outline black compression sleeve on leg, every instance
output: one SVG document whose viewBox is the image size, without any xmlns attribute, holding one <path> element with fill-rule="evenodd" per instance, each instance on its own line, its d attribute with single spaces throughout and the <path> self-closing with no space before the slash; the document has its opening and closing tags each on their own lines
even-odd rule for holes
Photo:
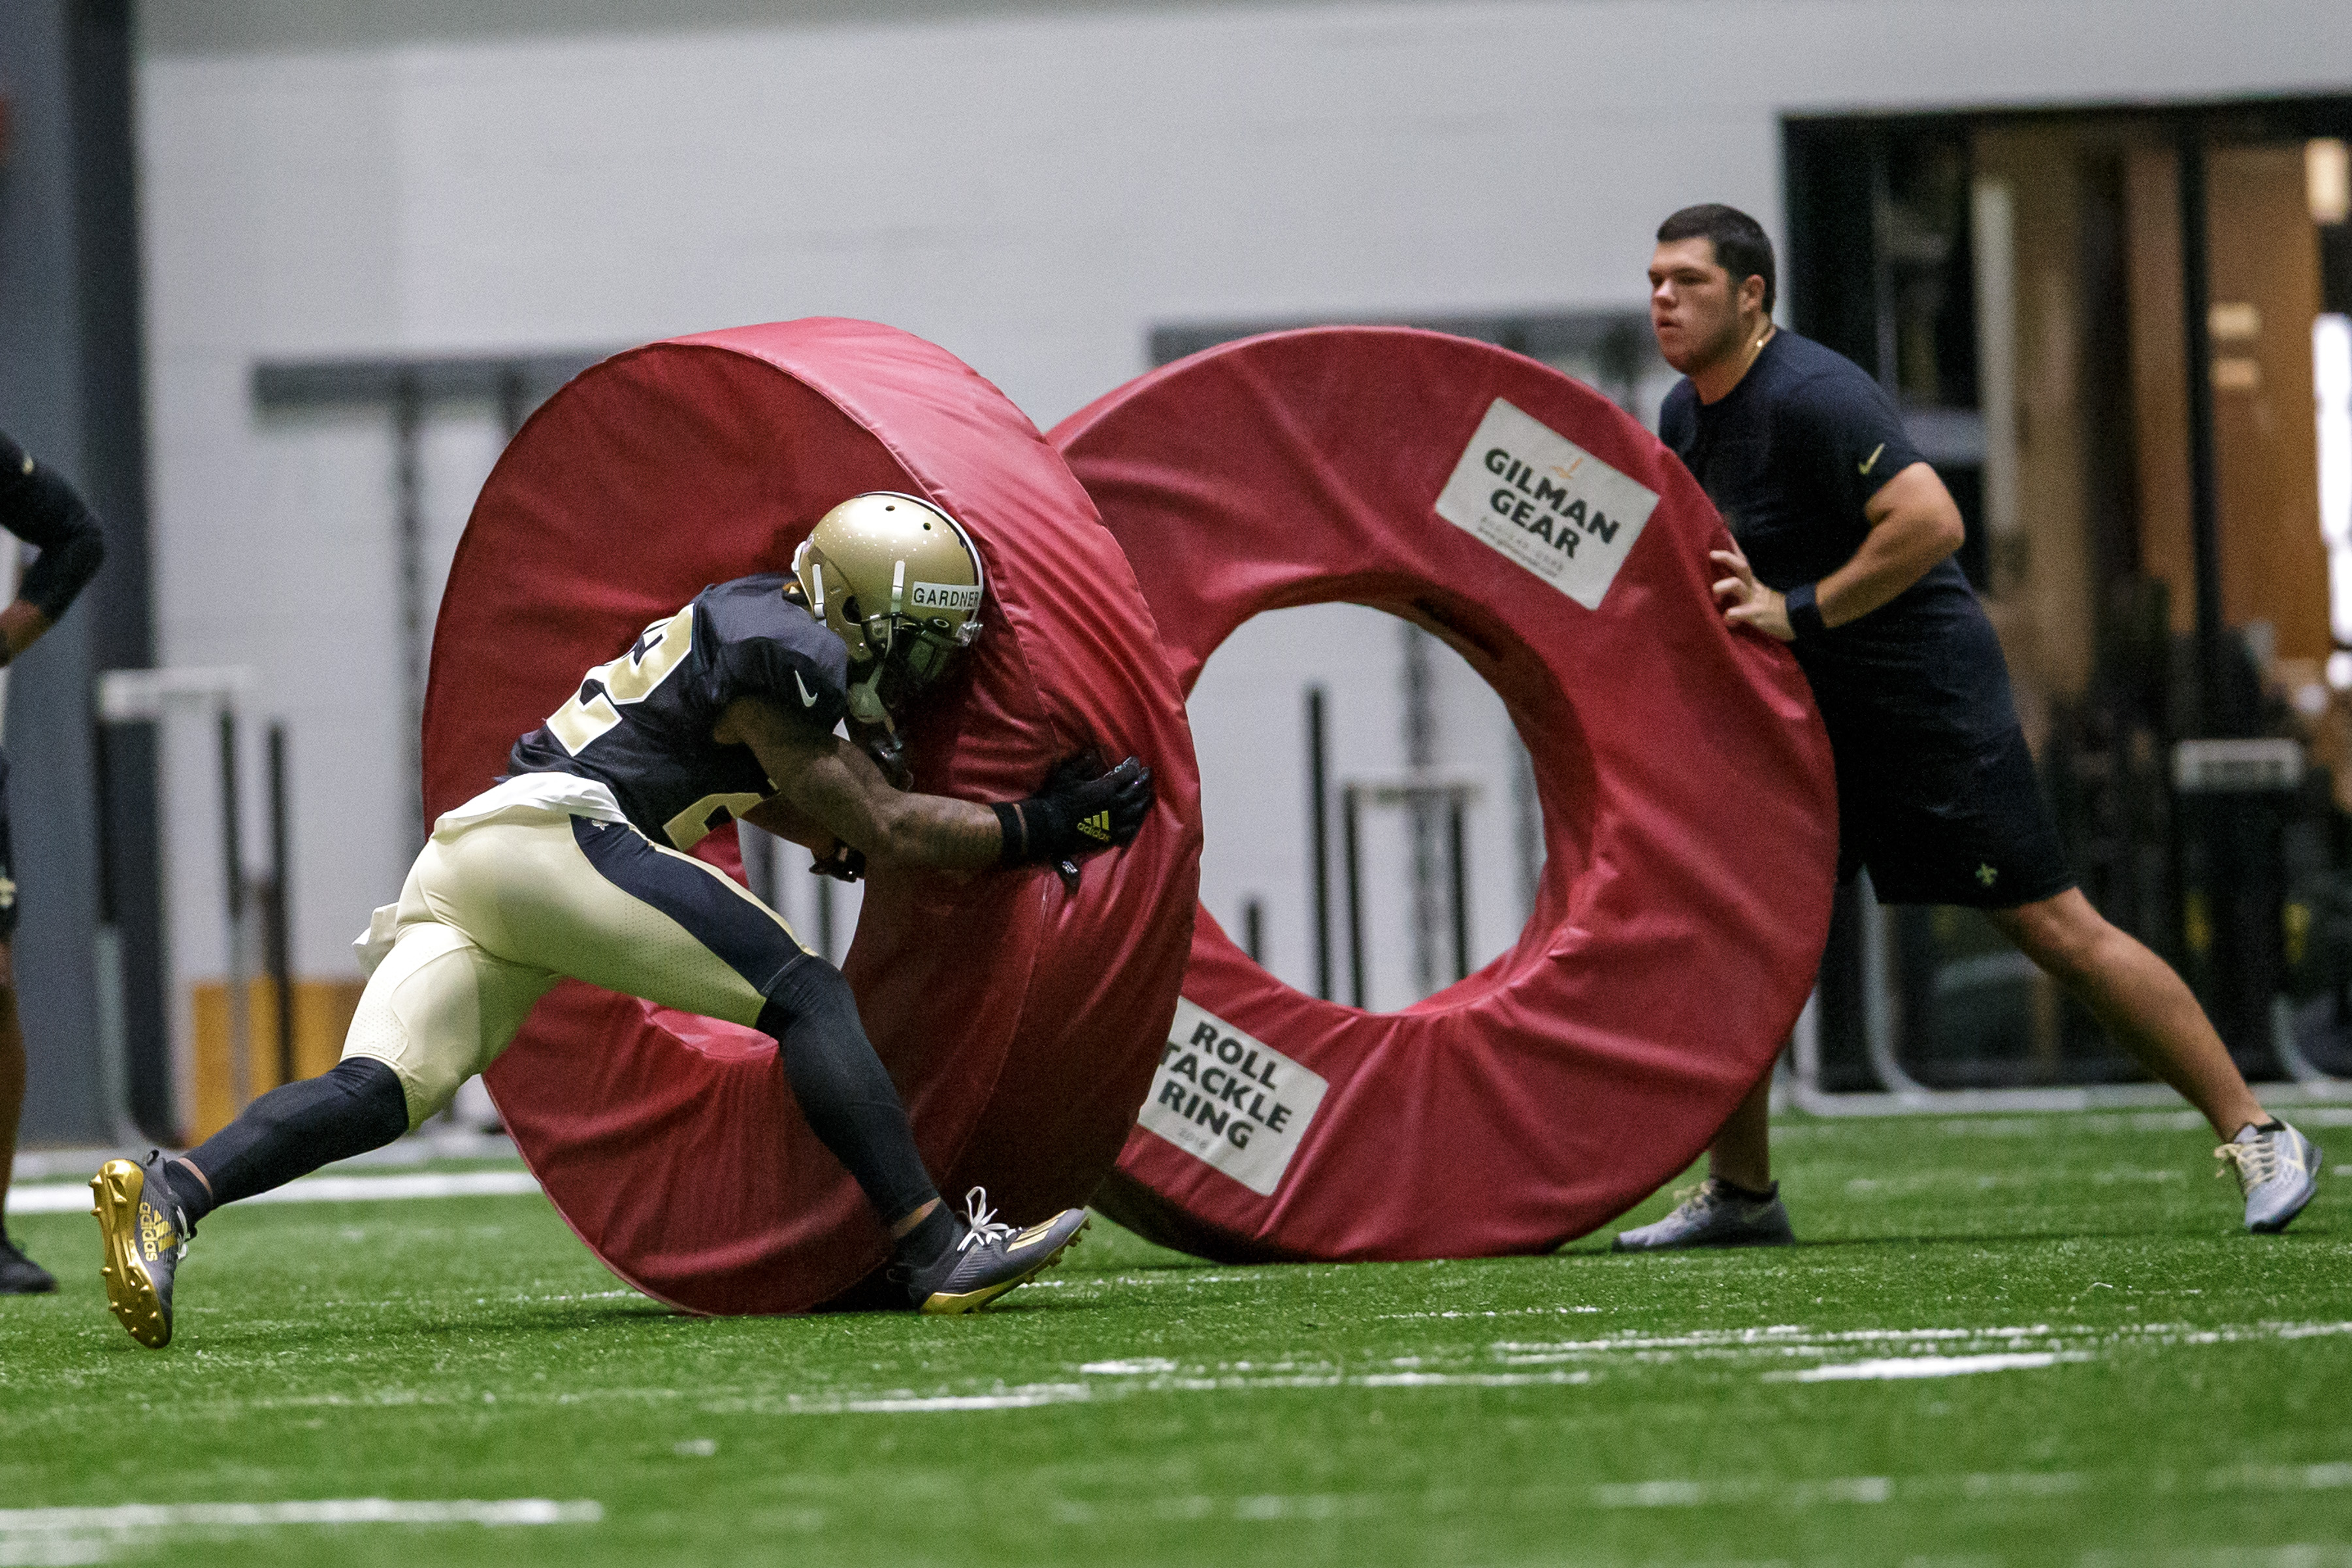
<svg viewBox="0 0 2352 1568">
<path fill-rule="evenodd" d="M 938 1195 L 919 1155 L 904 1105 L 863 1029 L 854 994 L 837 968 L 805 952 L 791 962 L 770 987 L 757 1026 L 778 1040 L 784 1072 L 803 1116 L 819 1139 L 845 1166 L 886 1223 L 894 1223 Z"/>
<path fill-rule="evenodd" d="M 352 1056 L 320 1077 L 279 1087 L 254 1101 L 228 1126 L 184 1156 L 211 1186 L 203 1212 L 262 1193 L 327 1164 L 389 1143 L 408 1131 L 408 1111 L 400 1079 L 391 1067 L 374 1058 Z M 203 1216 L 192 1207 L 187 1218 L 193 1223 Z"/>
</svg>

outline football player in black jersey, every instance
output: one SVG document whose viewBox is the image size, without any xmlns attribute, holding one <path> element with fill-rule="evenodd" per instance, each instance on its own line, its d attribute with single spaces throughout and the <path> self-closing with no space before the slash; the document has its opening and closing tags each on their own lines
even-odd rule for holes
<svg viewBox="0 0 2352 1568">
<path fill-rule="evenodd" d="M 800 1112 L 857 1181 L 893 1237 L 893 1272 L 919 1310 L 952 1313 L 982 1307 L 1052 1263 L 1085 1226 L 1081 1208 L 1021 1231 L 995 1220 L 976 1187 L 960 1218 L 944 1206 L 921 1163 L 898 1095 L 866 1038 L 847 982 L 741 885 L 683 851 L 737 816 L 803 842 L 844 873 L 866 861 L 958 871 L 1066 860 L 1132 841 L 1153 799 L 1150 771 L 1131 757 L 1106 773 L 1062 768 L 1035 797 L 994 805 L 905 792 L 898 784 L 897 717 L 979 633 L 985 588 L 979 554 L 956 521 L 921 499 L 879 491 L 848 499 L 822 518 L 785 574 L 760 574 L 711 586 L 585 675 L 563 706 L 514 746 L 507 778 L 438 820 L 396 903 L 379 910 L 362 948 L 373 969 L 338 1066 L 320 1078 L 275 1089 L 185 1157 L 109 1162 L 94 1179 L 110 1306 L 135 1339 L 159 1348 L 171 1339 L 173 1271 L 195 1225 L 213 1209 L 394 1139 L 446 1105 L 463 1080 L 489 1066 L 546 990 L 563 976 L 759 1029 L 773 1037 Z M 845 717 L 860 742 L 834 733 Z"/>
<path fill-rule="evenodd" d="M 100 566 L 105 550 L 99 523 L 69 484 L 0 433 L 0 526 L 41 552 L 11 600 L 0 608 L 0 667 L 13 661 L 56 623 Z M 17 917 L 5 794 L 7 761 L 0 752 L 0 1215 L 4 1215 L 26 1080 L 26 1055 L 16 1008 L 13 965 L 13 941 Z M 55 1279 L 15 1247 L 0 1224 L 0 1294 L 35 1294 L 55 1290 Z"/>
</svg>

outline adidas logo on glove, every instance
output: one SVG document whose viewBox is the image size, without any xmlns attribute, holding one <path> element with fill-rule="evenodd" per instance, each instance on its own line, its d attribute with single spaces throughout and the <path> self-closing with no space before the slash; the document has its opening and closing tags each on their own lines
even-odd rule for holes
<svg viewBox="0 0 2352 1568">
<path fill-rule="evenodd" d="M 1079 832 L 1099 842 L 1108 843 L 1110 837 L 1109 813 L 1105 810 L 1081 819 L 1076 826 Z"/>
</svg>

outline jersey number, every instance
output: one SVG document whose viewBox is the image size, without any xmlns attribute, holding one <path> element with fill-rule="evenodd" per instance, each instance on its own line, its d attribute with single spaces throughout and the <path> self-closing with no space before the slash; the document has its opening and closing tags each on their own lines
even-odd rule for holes
<svg viewBox="0 0 2352 1568">
<path fill-rule="evenodd" d="M 691 648 L 693 615 L 691 605 L 647 627 L 626 654 L 588 671 L 572 698 L 545 721 L 550 731 L 573 756 L 622 722 L 619 707 L 642 701 L 685 660 Z M 588 696 L 592 685 L 602 689 Z"/>
</svg>

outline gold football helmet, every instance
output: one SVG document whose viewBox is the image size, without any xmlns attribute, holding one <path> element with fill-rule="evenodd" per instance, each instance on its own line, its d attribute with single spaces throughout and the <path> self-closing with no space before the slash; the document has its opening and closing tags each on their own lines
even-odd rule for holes
<svg viewBox="0 0 2352 1568">
<path fill-rule="evenodd" d="M 855 495 L 828 510 L 793 555 L 793 572 L 810 611 L 846 644 L 851 662 L 849 715 L 864 723 L 889 726 L 889 713 L 907 697 L 937 679 L 957 654 L 978 637 L 985 584 L 980 553 L 960 524 L 930 502 L 901 493 L 880 491 Z"/>
</svg>

